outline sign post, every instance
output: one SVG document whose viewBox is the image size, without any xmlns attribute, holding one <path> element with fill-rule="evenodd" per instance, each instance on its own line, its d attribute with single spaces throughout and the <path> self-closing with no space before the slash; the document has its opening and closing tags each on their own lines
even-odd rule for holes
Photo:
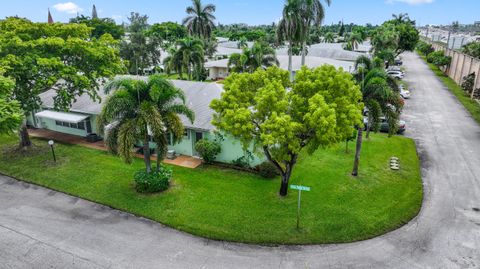
<svg viewBox="0 0 480 269">
<path fill-rule="evenodd" d="M 298 194 L 297 211 L 297 229 L 299 229 L 300 225 L 300 221 L 299 223 L 300 217 L 301 199 L 301 192 L 304 191 L 310 191 L 311 189 L 310 187 L 297 185 L 290 185 L 290 188 L 296 190 L 298 190 Z"/>
</svg>

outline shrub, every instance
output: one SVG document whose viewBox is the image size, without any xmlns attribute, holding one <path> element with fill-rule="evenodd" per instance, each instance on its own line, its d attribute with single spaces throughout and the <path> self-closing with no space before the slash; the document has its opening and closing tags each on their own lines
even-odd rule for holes
<svg viewBox="0 0 480 269">
<path fill-rule="evenodd" d="M 443 51 L 438 51 L 430 53 L 427 57 L 427 62 L 432 63 L 437 66 L 440 67 L 445 66 L 450 64 L 452 59 L 450 56 L 445 56 Z"/>
<path fill-rule="evenodd" d="M 206 163 L 212 163 L 215 159 L 217 155 L 221 152 L 221 144 L 217 141 L 212 141 L 205 139 L 201 139 L 195 144 L 195 148 L 196 150 L 201 156 Z"/>
<path fill-rule="evenodd" d="M 247 151 L 249 150 L 245 151 L 244 155 L 235 160 L 232 161 L 232 164 L 235 166 L 243 168 L 250 168 L 251 166 L 250 164 L 254 157 L 251 151 Z"/>
<path fill-rule="evenodd" d="M 268 179 L 274 178 L 280 174 L 278 170 L 275 166 L 275 165 L 268 161 L 266 161 L 257 166 L 258 171 L 261 176 Z"/>
<path fill-rule="evenodd" d="M 172 170 L 168 168 L 161 166 L 158 173 L 155 168 L 152 172 L 148 173 L 143 169 L 136 172 L 134 179 L 136 184 L 135 187 L 138 192 L 143 193 L 155 193 L 164 191 L 168 189 L 171 177 L 172 177 Z"/>
<path fill-rule="evenodd" d="M 461 85 L 462 88 L 466 93 L 471 94 L 471 93 L 473 90 L 475 82 L 475 77 L 476 79 L 475 73 L 472 73 L 467 76 L 463 77 L 463 81 Z"/>
<path fill-rule="evenodd" d="M 420 41 L 417 46 L 417 49 L 423 54 L 427 56 L 428 55 L 433 52 L 434 52 L 434 49 L 432 45 L 426 42 Z"/>
</svg>

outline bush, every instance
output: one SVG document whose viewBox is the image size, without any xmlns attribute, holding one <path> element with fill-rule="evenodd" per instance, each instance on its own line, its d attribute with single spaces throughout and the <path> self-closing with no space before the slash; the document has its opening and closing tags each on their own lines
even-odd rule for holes
<svg viewBox="0 0 480 269">
<path fill-rule="evenodd" d="M 137 171 L 134 178 L 136 185 L 135 187 L 138 192 L 143 193 L 155 193 L 164 191 L 168 189 L 171 177 L 172 177 L 172 170 L 168 168 L 161 166 L 158 173 L 155 168 L 152 172 L 148 173 L 144 170 Z"/>
<path fill-rule="evenodd" d="M 476 76 L 475 73 L 472 73 L 467 76 L 463 77 L 463 81 L 461 85 L 462 88 L 466 93 L 471 94 L 471 91 L 472 93 L 474 87 L 475 81 Z"/>
<path fill-rule="evenodd" d="M 435 51 L 432 45 L 426 42 L 420 41 L 417 46 L 417 48 L 420 52 L 426 56 Z"/>
<path fill-rule="evenodd" d="M 221 152 L 221 145 L 220 143 L 216 141 L 212 141 L 205 139 L 201 139 L 195 144 L 195 148 L 196 150 L 201 156 L 206 163 L 212 163 L 215 159 L 217 155 Z"/>
<path fill-rule="evenodd" d="M 266 161 L 257 166 L 257 169 L 260 175 L 265 178 L 270 179 L 280 175 L 279 171 L 278 170 L 275 166 L 275 165 L 268 161 Z"/>
<path fill-rule="evenodd" d="M 445 56 L 443 51 L 438 51 L 430 53 L 427 57 L 427 62 L 432 63 L 437 66 L 440 67 L 445 66 L 450 64 L 452 59 L 450 56 Z"/>
</svg>

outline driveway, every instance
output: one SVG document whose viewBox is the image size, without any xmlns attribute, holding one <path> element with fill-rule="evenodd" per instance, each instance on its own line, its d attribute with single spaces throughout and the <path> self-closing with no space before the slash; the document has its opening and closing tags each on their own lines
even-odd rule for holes
<svg viewBox="0 0 480 269">
<path fill-rule="evenodd" d="M 413 53 L 403 55 L 407 69 L 406 80 L 415 90 L 407 103 L 404 117 L 408 128 L 407 135 L 416 140 L 421 158 L 425 189 L 424 206 L 419 216 L 401 229 L 371 240 L 348 244 L 317 246 L 260 247 L 212 241 L 188 235 L 150 221 L 83 200 L 4 177 L 0 177 L 0 268 L 480 268 L 480 128 L 451 94 L 443 86 L 423 62 Z"/>
</svg>

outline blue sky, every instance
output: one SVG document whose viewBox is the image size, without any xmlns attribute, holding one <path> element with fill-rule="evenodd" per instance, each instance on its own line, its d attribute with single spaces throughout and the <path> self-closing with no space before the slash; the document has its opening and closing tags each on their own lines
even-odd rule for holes
<svg viewBox="0 0 480 269">
<path fill-rule="evenodd" d="M 326 9 L 326 15 L 325 24 L 338 23 L 342 18 L 346 24 L 351 22 L 362 24 L 369 22 L 373 24 L 378 24 L 390 18 L 392 13 L 409 13 L 420 25 L 431 24 L 448 24 L 456 20 L 462 23 L 471 23 L 475 21 L 480 21 L 480 0 L 332 0 L 332 5 Z M 3 2 L 0 12 L 0 17 L 16 15 L 29 18 L 34 21 L 47 21 L 47 11 L 49 7 L 55 21 L 66 22 L 77 13 L 90 15 L 92 5 L 96 4 L 100 17 L 111 17 L 120 22 L 125 21 L 131 11 L 136 11 L 149 16 L 149 23 L 168 21 L 180 22 L 185 15 L 185 7 L 190 4 L 191 0 L 44 0 L 11 0 Z M 284 0 L 202 0 L 217 5 L 216 17 L 220 23 L 225 24 L 240 22 L 251 24 L 268 24 L 279 19 Z"/>
</svg>

